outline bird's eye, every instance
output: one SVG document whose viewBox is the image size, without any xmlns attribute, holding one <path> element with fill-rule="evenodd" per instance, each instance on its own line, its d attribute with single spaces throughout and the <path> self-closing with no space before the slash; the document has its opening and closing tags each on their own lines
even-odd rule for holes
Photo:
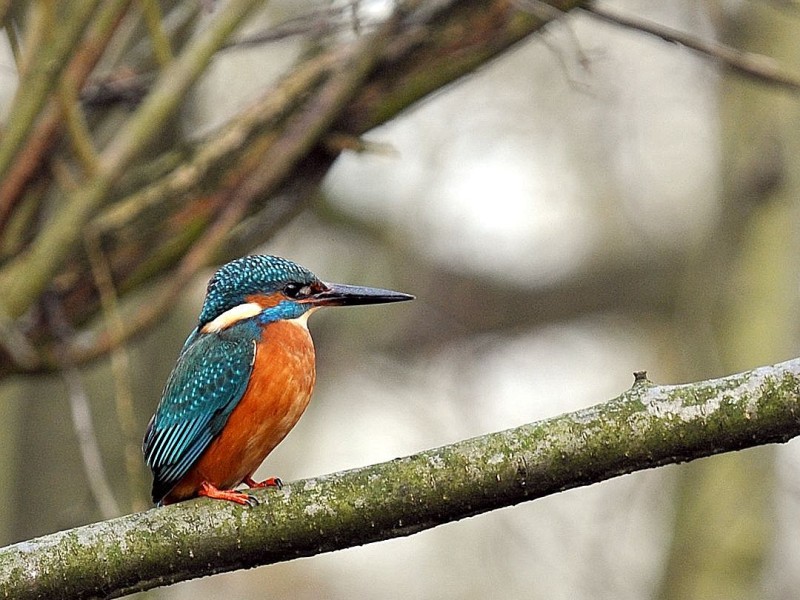
<svg viewBox="0 0 800 600">
<path fill-rule="evenodd" d="M 305 298 L 311 293 L 311 288 L 307 285 L 303 286 L 297 283 L 287 283 L 283 289 L 284 295 L 290 298 L 296 299 Z"/>
</svg>

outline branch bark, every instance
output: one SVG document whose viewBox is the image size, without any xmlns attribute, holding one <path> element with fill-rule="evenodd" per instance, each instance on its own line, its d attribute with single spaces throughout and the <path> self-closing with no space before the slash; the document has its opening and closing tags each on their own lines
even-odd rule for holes
<svg viewBox="0 0 800 600">
<path fill-rule="evenodd" d="M 671 386 L 655 386 L 639 373 L 632 388 L 609 402 L 557 417 L 364 468 L 294 482 L 280 491 L 254 491 L 263 503 L 252 510 L 209 500 L 192 501 L 73 529 L 0 549 L 0 595 L 24 600 L 30 598 L 110 598 L 207 575 L 273 563 L 411 534 L 449 522 L 640 470 L 769 443 L 784 442 L 800 434 L 800 358 L 715 380 Z"/>
</svg>

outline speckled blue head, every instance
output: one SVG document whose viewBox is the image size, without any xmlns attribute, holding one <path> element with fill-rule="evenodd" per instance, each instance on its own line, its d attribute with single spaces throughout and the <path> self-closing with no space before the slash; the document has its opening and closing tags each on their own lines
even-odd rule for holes
<svg viewBox="0 0 800 600">
<path fill-rule="evenodd" d="M 315 283 L 322 284 L 312 272 L 293 262 L 279 257 L 268 255 L 253 255 L 240 258 L 226 264 L 217 271 L 208 284 L 207 293 L 199 319 L 200 326 L 211 321 L 223 313 L 247 301 L 247 297 L 257 294 L 269 295 L 284 290 L 288 284 L 311 285 Z"/>
</svg>

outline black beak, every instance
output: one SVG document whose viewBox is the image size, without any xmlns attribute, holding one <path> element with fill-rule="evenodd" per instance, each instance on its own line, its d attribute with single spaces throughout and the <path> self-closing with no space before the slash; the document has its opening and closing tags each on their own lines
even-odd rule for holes
<svg viewBox="0 0 800 600">
<path fill-rule="evenodd" d="M 326 283 L 326 289 L 311 296 L 306 301 L 316 306 L 342 306 L 376 304 L 406 301 L 415 299 L 413 295 L 382 289 L 339 284 Z"/>
</svg>

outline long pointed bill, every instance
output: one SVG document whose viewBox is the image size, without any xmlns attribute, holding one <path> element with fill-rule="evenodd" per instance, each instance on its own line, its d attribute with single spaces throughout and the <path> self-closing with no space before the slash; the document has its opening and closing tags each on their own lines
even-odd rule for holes
<svg viewBox="0 0 800 600">
<path fill-rule="evenodd" d="M 312 296 L 305 301 L 317 306 L 342 306 L 376 304 L 406 301 L 415 299 L 413 295 L 382 289 L 339 284 L 326 283 L 327 289 Z"/>
</svg>

